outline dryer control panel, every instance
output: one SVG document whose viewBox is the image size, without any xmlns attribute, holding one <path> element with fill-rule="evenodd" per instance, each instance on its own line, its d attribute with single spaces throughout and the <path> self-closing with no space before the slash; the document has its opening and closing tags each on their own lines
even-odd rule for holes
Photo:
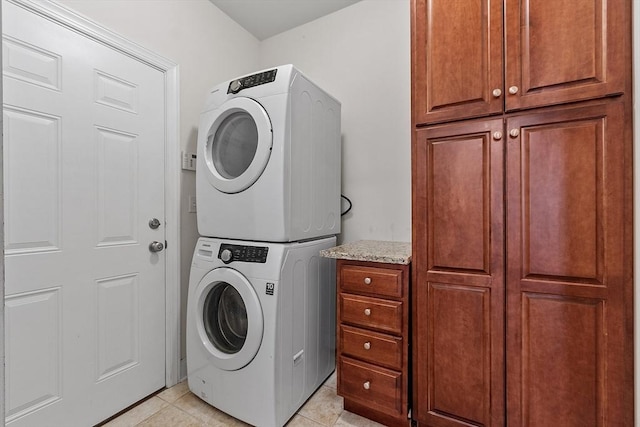
<svg viewBox="0 0 640 427">
<path fill-rule="evenodd" d="M 238 79 L 230 81 L 228 88 L 227 93 L 235 94 L 244 89 L 268 83 L 275 81 L 277 69 L 273 69 Z"/>
<path fill-rule="evenodd" d="M 268 247 L 247 246 L 243 245 L 227 244 L 222 243 L 220 246 L 218 257 L 220 259 L 226 264 L 236 261 L 259 263 L 266 263 L 267 259 Z"/>
</svg>

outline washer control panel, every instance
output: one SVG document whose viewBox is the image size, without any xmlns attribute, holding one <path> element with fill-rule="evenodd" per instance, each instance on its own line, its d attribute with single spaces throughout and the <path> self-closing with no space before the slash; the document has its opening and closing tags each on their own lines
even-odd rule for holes
<svg viewBox="0 0 640 427">
<path fill-rule="evenodd" d="M 275 81 L 277 69 L 274 69 L 244 77 L 239 79 L 233 80 L 229 83 L 227 94 L 231 93 L 235 94 L 244 89 L 268 83 Z"/>
<path fill-rule="evenodd" d="M 266 263 L 267 259 L 268 247 L 247 246 L 243 245 L 228 244 L 222 243 L 218 253 L 218 258 L 222 260 L 226 264 L 236 261 L 258 263 Z"/>
</svg>

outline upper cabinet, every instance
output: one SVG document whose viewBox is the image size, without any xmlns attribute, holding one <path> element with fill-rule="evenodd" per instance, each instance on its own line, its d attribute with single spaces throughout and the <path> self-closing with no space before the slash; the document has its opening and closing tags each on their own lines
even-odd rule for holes
<svg viewBox="0 0 640 427">
<path fill-rule="evenodd" d="M 617 95 L 624 91 L 625 60 L 626 44 L 630 42 L 625 33 L 625 16 L 629 14 L 628 3 L 617 0 L 575 0 L 570 2 L 553 0 L 479 0 L 460 2 L 445 0 L 415 0 L 413 15 L 413 118 L 416 125 L 498 114 L 503 112 Z"/>
</svg>

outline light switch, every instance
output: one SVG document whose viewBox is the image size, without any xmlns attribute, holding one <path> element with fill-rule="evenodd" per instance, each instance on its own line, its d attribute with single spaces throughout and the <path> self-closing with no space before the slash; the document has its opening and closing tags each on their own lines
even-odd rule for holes
<svg viewBox="0 0 640 427">
<path fill-rule="evenodd" d="M 197 157 L 196 153 L 190 152 L 182 152 L 182 169 L 185 170 L 195 171 L 196 169 L 196 163 Z"/>
</svg>

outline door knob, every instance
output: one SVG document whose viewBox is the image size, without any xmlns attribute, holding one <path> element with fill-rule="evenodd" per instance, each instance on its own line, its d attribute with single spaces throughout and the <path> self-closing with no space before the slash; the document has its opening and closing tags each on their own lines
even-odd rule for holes
<svg viewBox="0 0 640 427">
<path fill-rule="evenodd" d="M 159 252 L 163 250 L 164 249 L 164 245 L 160 242 L 156 241 L 154 241 L 149 244 L 149 250 L 152 252 Z"/>
</svg>

